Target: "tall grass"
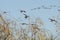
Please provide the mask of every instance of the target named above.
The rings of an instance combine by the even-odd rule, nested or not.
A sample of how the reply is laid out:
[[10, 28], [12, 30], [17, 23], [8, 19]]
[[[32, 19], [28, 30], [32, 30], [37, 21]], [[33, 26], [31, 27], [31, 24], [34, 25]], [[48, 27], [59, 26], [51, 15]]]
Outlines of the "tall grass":
[[[5, 18], [0, 14], [0, 40], [52, 40], [53, 38], [52, 38], [52, 34], [50, 34], [50, 36], [48, 34], [49, 38], [47, 38], [47, 35], [48, 33], [47, 34], [45, 30], [41, 29], [36, 23], [30, 23], [30, 24], [28, 24], [29, 26], [28, 26], [29, 29], [28, 29], [28, 32], [27, 29], [23, 29], [22, 27], [20, 31], [19, 29], [16, 29], [16, 27], [18, 27], [18, 26], [16, 26], [17, 25], [17, 22], [14, 21], [14, 24], [12, 22], [9, 23], [9, 22], [6, 21]], [[41, 21], [41, 19], [37, 19], [38, 23], [43, 26], [45, 24]], [[9, 25], [12, 24], [14, 26], [14, 28]], [[1, 22], [2, 21], [2, 22]], [[19, 27], [20, 27], [20, 26]]]

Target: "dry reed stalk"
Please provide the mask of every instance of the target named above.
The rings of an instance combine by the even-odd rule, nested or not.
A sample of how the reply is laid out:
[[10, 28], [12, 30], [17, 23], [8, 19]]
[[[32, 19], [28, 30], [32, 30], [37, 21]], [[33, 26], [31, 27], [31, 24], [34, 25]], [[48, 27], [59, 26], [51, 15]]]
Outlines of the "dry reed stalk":
[[44, 26], [44, 22], [39, 18], [36, 19], [37, 23], [38, 23], [42, 26]]
[[41, 31], [40, 29], [40, 40], [46, 40], [46, 32], [45, 31]]
[[[8, 23], [4, 20], [4, 18], [2, 17], [2, 15], [0, 15], [0, 18], [3, 22], [2, 24], [0, 24], [0, 31], [3, 32], [4, 35], [3, 35], [4, 37], [3, 37], [3, 40], [7, 40], [8, 39], [8, 40], [14, 40], [12, 39], [13, 37], [12, 37], [12, 33], [11, 30], [9, 29]], [[0, 40], [2, 39], [0, 38]], [[1, 34], [2, 34], [2, 33]], [[2, 36], [1, 36], [2, 37]]]

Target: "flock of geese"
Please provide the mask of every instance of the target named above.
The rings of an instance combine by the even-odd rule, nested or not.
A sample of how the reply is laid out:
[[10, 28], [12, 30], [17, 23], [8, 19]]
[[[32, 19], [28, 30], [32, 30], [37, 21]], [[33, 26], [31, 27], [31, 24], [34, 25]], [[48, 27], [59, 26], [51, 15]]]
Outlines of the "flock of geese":
[[[60, 11], [60, 7], [60, 6], [52, 5], [51, 5], [48, 7], [47, 7], [43, 5], [40, 7], [38, 7], [30, 9], [31, 11], [41, 9], [41, 8], [46, 9], [51, 9], [55, 7], [59, 8], [57, 11]], [[29, 16], [26, 14], [25, 13], [28, 12], [24, 10], [20, 10], [21, 13], [24, 13], [23, 15], [25, 15], [26, 20]], [[51, 18], [48, 19], [52, 22], [57, 22], [55, 19]]]
[[[30, 11], [41, 9], [43, 8], [44, 9], [54, 9], [52, 8], [57, 7], [58, 9], [56, 10], [60, 12], [60, 6], [52, 5], [51, 5], [48, 7], [44, 5], [42, 5], [42, 6], [30, 9]], [[20, 14], [21, 12], [23, 14], [25, 19], [29, 18], [29, 17], [26, 13], [28, 12], [25, 10], [20, 10]], [[52, 22], [57, 22], [55, 19], [50, 18], [48, 19]], [[3, 13], [5, 14], [9, 12], [4, 11]], [[24, 22], [23, 25], [25, 24]], [[29, 11], [29, 10], [28, 9], [28, 11]]]
[[[52, 5], [49, 6], [49, 7], [42, 5], [43, 6], [33, 8], [28, 10], [29, 11], [30, 10], [31, 11], [41, 9], [53, 9], [55, 7], [59, 8], [57, 11], [60, 11], [60, 7], [60, 6]], [[28, 11], [22, 10], [19, 11], [22, 13], [26, 13]]]
[[[30, 10], [31, 11], [40, 9], [44, 8], [42, 9], [54, 9], [52, 8], [56, 7], [59, 9], [56, 11], [60, 11], [60, 6], [52, 5], [51, 5], [48, 7], [44, 5], [41, 5], [43, 6], [33, 8], [28, 10], [29, 11]], [[27, 13], [27, 11], [25, 10], [20, 10], [21, 13]], [[5, 11], [4, 11], [3, 13], [9, 13]]]

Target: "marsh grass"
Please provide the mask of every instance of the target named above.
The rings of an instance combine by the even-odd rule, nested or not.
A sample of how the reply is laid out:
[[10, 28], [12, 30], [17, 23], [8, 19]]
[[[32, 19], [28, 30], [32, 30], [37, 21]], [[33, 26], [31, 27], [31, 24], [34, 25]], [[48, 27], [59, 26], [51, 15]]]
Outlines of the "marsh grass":
[[[51, 37], [48, 39], [46, 35], [46, 31], [45, 30], [41, 30], [36, 23], [34, 24], [30, 23], [28, 27], [29, 29], [28, 28], [29, 31], [26, 30], [28, 29], [23, 29], [23, 28], [20, 30], [15, 28], [18, 26], [16, 26], [17, 24], [15, 23], [18, 23], [14, 21], [14, 23], [10, 22], [10, 23], [6, 21], [4, 17], [0, 14], [0, 40], [48, 40], [46, 39], [50, 40], [54, 39]], [[39, 24], [43, 26], [44, 24], [41, 19], [38, 18], [37, 20]], [[11, 23], [14, 27], [14, 28], [10, 26]], [[2, 21], [2, 22], [1, 23], [1, 21]], [[20, 26], [19, 25], [19, 27], [20, 27]], [[30, 33], [32, 34], [29, 34]]]

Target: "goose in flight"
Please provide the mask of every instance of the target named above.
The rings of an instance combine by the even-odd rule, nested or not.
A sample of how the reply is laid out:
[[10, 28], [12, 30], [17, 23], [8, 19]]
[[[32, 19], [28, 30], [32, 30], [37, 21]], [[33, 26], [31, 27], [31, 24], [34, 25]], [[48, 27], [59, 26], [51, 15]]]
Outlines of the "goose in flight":
[[26, 13], [26, 11], [24, 10], [20, 10], [21, 13]]
[[54, 19], [49, 18], [50, 21], [53, 22], [58, 22]]
[[26, 20], [29, 16], [25, 14], [22, 14], [26, 16], [23, 18], [26, 18]]

